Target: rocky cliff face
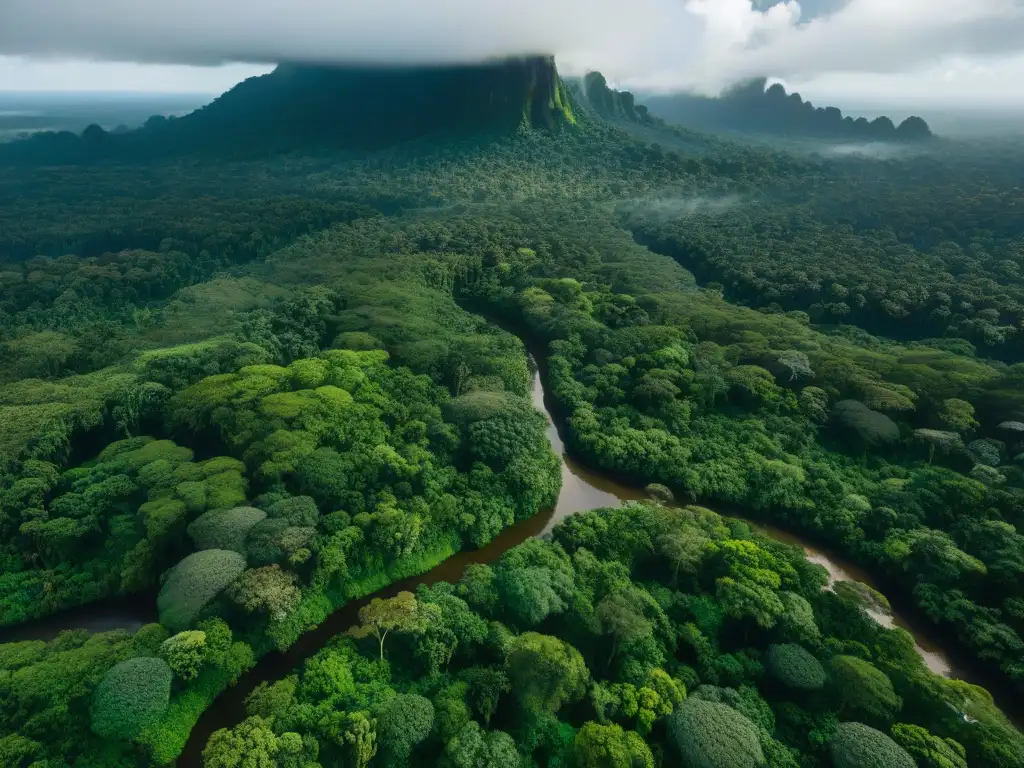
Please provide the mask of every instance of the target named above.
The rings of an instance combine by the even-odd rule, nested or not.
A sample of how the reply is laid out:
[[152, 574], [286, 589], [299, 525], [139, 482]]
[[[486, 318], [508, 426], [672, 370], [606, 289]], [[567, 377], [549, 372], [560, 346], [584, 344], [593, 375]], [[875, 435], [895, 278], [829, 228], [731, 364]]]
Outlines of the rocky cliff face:
[[617, 91], [610, 88], [604, 76], [598, 72], [590, 72], [577, 85], [582, 101], [601, 117], [613, 121], [623, 121], [633, 123], [650, 123], [651, 119], [645, 106], [636, 104], [633, 94], [627, 91]]
[[162, 134], [170, 141], [193, 140], [201, 143], [221, 140], [272, 145], [283, 148], [312, 144], [327, 144], [351, 148], [381, 147], [427, 136], [452, 136], [508, 132], [522, 126], [551, 130], [572, 124], [574, 120], [565, 90], [551, 57], [529, 57], [470, 66], [403, 68], [318, 66], [283, 64], [270, 74], [247, 80], [192, 115], [152, 127], [155, 134]]

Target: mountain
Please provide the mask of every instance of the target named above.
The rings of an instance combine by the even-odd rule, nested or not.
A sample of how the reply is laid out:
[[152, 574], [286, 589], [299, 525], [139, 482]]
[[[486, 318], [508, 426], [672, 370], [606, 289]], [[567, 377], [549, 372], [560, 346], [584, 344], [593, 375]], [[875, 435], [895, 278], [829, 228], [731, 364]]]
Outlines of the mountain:
[[575, 123], [567, 89], [559, 77], [552, 57], [532, 56], [473, 65], [436, 67], [367, 67], [281, 64], [272, 73], [246, 80], [207, 105], [181, 118], [151, 117], [140, 130], [117, 136], [93, 125], [80, 136], [68, 133], [49, 134], [18, 143], [14, 150], [30, 154], [150, 155], [204, 150], [222, 153], [281, 151], [319, 146], [350, 149], [375, 149], [429, 136], [445, 137], [508, 133], [523, 126], [554, 131]]
[[617, 91], [610, 88], [605, 77], [600, 72], [590, 72], [583, 79], [572, 82], [572, 91], [582, 102], [603, 118], [614, 121], [623, 121], [631, 123], [650, 124], [652, 120], [646, 106], [636, 104], [634, 95], [627, 91]]
[[694, 129], [714, 131], [726, 130], [747, 133], [848, 140], [883, 141], [917, 141], [931, 139], [932, 133], [926, 122], [919, 117], [909, 117], [897, 127], [888, 116], [869, 121], [864, 118], [845, 117], [836, 107], [816, 107], [797, 93], [790, 94], [778, 83], [766, 88], [767, 79], [759, 78], [737, 86], [717, 98], [680, 94], [646, 97], [645, 101], [651, 113], [669, 122], [681, 124]]
[[351, 148], [376, 148], [435, 134], [470, 134], [511, 131], [521, 125], [549, 129], [572, 122], [572, 114], [552, 57], [532, 57], [471, 66], [404, 68], [337, 67], [283, 64], [270, 74], [245, 81], [210, 104], [184, 118], [148, 126], [148, 130], [174, 141], [193, 137], [206, 143], [211, 136], [230, 141], [270, 141], [285, 147], [322, 143]]

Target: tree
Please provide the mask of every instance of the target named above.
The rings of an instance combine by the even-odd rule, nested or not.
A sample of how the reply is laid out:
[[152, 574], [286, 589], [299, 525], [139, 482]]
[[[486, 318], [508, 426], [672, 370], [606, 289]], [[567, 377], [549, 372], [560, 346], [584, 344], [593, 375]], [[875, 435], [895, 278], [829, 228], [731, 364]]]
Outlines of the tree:
[[0, 764], [7, 766], [28, 766], [45, 765], [45, 750], [43, 745], [33, 740], [15, 733], [0, 737]]
[[227, 596], [249, 613], [264, 611], [273, 621], [282, 621], [294, 610], [301, 600], [301, 593], [297, 585], [297, 578], [295, 574], [282, 570], [278, 564], [246, 570], [227, 588]]
[[726, 574], [716, 580], [716, 592], [728, 615], [738, 618], [751, 617], [762, 627], [771, 628], [788, 609], [778, 592], [785, 576], [787, 580], [795, 579], [796, 573], [790, 565], [767, 549], [749, 540], [733, 539], [714, 543], [708, 548], [712, 558], [712, 570]]
[[352, 764], [357, 768], [365, 768], [377, 753], [377, 720], [371, 718], [364, 712], [347, 713], [343, 734], [343, 738], [352, 759]]
[[504, 607], [527, 626], [535, 626], [552, 614], [560, 613], [566, 609], [573, 587], [571, 578], [565, 572], [542, 566], [528, 566], [523, 568], [503, 567], [499, 569], [498, 586], [504, 600]]
[[521, 763], [515, 742], [507, 733], [500, 731], [487, 732], [480, 728], [479, 724], [470, 720], [447, 744], [446, 753], [454, 768], [518, 768]]
[[885, 734], [859, 722], [841, 723], [829, 743], [829, 748], [835, 768], [917, 768], [913, 758], [901, 747]]
[[204, 768], [314, 768], [319, 765], [316, 761], [318, 746], [315, 739], [304, 739], [296, 732], [275, 733], [270, 722], [259, 716], [250, 716], [233, 729], [219, 729], [211, 735], [203, 752]]
[[765, 669], [770, 675], [789, 688], [811, 691], [821, 689], [827, 680], [827, 675], [821, 663], [801, 646], [793, 644], [770, 645], [765, 657]]
[[602, 633], [612, 638], [612, 646], [608, 660], [609, 664], [618, 651], [627, 648], [636, 641], [653, 636], [653, 623], [643, 616], [643, 603], [638, 597], [636, 587], [631, 587], [606, 596], [598, 605], [595, 611], [595, 615], [601, 628]]
[[961, 437], [958, 433], [929, 429], [916, 429], [913, 434], [915, 439], [927, 445], [929, 452], [929, 465], [932, 461], [937, 450], [941, 455], [953, 455], [964, 451], [964, 445]]
[[673, 584], [677, 583], [680, 569], [687, 573], [695, 572], [705, 553], [705, 549], [708, 539], [695, 528], [687, 527], [677, 532], [669, 533], [659, 536], [656, 543], [658, 552], [669, 561], [673, 569]]
[[161, 623], [172, 631], [179, 632], [187, 628], [197, 618], [204, 607], [244, 571], [246, 562], [244, 556], [234, 551], [211, 549], [194, 553], [183, 559], [168, 572], [157, 599]]
[[624, 730], [616, 724], [604, 725], [588, 722], [577, 732], [574, 743], [574, 753], [576, 764], [582, 768], [654, 768], [654, 759], [648, 746], [636, 732]]
[[870, 408], [882, 411], [910, 411], [914, 410], [917, 395], [909, 388], [900, 384], [869, 382], [861, 385], [864, 404]]
[[472, 456], [487, 463], [497, 469], [501, 469], [519, 454], [528, 451], [542, 439], [546, 422], [543, 417], [535, 411], [524, 411], [519, 413], [499, 415], [482, 421], [473, 422], [467, 426], [467, 444]]
[[880, 447], [899, 439], [899, 427], [887, 416], [870, 408], [863, 403], [853, 400], [844, 400], [835, 404], [832, 413], [832, 417], [837, 424], [854, 434], [865, 448]]
[[259, 716], [271, 722], [281, 716], [286, 716], [289, 709], [295, 702], [298, 684], [297, 676], [293, 674], [281, 680], [271, 683], [263, 680], [245, 699], [245, 712], [247, 716]]
[[690, 697], [684, 701], [668, 721], [671, 740], [678, 752], [685, 768], [757, 768], [765, 763], [757, 729], [749, 719], [725, 704]]
[[304, 698], [319, 703], [324, 702], [332, 704], [353, 695], [356, 690], [351, 661], [346, 655], [328, 647], [317, 654], [307, 662], [303, 671], [301, 683], [301, 692]]
[[975, 418], [974, 406], [967, 401], [957, 398], [950, 398], [943, 401], [938, 413], [938, 418], [944, 425], [957, 432], [968, 432], [979, 425]]
[[462, 578], [457, 587], [458, 593], [476, 611], [485, 615], [491, 615], [491, 611], [498, 602], [499, 598], [494, 570], [486, 564], [475, 563], [468, 565]]
[[987, 486], [992, 487], [999, 486], [1006, 482], [1008, 477], [993, 467], [982, 464], [976, 464], [972, 469], [969, 474], [971, 478]]
[[460, 649], [467, 655], [471, 653], [474, 646], [484, 642], [488, 633], [488, 623], [470, 608], [467, 603], [456, 595], [454, 587], [445, 582], [432, 587], [420, 586], [417, 591], [420, 609], [423, 616], [424, 632], [417, 638], [415, 654], [427, 661], [429, 675], [438, 674], [451, 660], [456, 651]]
[[279, 518], [287, 520], [290, 526], [307, 527], [314, 527], [318, 524], [320, 517], [318, 508], [314, 500], [308, 496], [291, 496], [273, 503], [267, 510], [267, 516], [271, 518]]
[[1001, 462], [1001, 457], [999, 448], [994, 441], [987, 439], [977, 439], [968, 444], [966, 450], [969, 457], [977, 464], [989, 467], [998, 467]]
[[176, 675], [183, 680], [188, 681], [194, 679], [198, 674], [207, 656], [206, 633], [198, 630], [189, 630], [179, 633], [163, 641], [159, 649], [160, 655]]
[[647, 497], [658, 503], [665, 504], [672, 504], [675, 500], [672, 491], [665, 485], [658, 483], [649, 483], [644, 489]]
[[485, 726], [489, 725], [491, 719], [496, 711], [501, 696], [512, 689], [508, 678], [502, 670], [491, 667], [475, 667], [468, 668], [462, 675], [463, 679], [469, 684], [468, 697], [471, 705], [477, 714], [483, 719]]
[[378, 640], [380, 659], [384, 659], [384, 645], [386, 637], [391, 631], [402, 632], [420, 632], [424, 625], [419, 603], [412, 592], [402, 591], [392, 599], [374, 598], [370, 603], [359, 610], [360, 626], [351, 628], [347, 634], [357, 639], [372, 636]]
[[817, 424], [824, 424], [828, 419], [828, 404], [829, 400], [828, 393], [824, 390], [818, 387], [804, 387], [799, 394], [798, 400], [801, 411], [812, 421]]
[[506, 659], [506, 667], [513, 689], [528, 708], [556, 712], [566, 703], [579, 700], [585, 694], [589, 673], [583, 658], [577, 649], [558, 638], [529, 631], [514, 638], [509, 646]]
[[250, 507], [237, 507], [229, 510], [212, 510], [203, 514], [188, 526], [188, 534], [193, 540], [197, 550], [208, 550], [212, 549], [229, 550], [246, 554], [246, 538], [250, 530], [268, 516], [261, 510]]
[[726, 379], [730, 387], [730, 397], [738, 397], [739, 401], [753, 407], [760, 407], [777, 401], [779, 397], [779, 389], [775, 382], [775, 377], [768, 371], [756, 365], [739, 365], [727, 370]]
[[875, 723], [884, 724], [889, 723], [902, 706], [902, 701], [896, 693], [888, 676], [867, 661], [849, 655], [839, 655], [832, 659], [831, 669], [833, 686], [840, 704], [840, 710], [845, 718], [863, 718]]
[[784, 590], [779, 593], [779, 597], [784, 606], [785, 611], [779, 619], [778, 628], [783, 639], [811, 644], [819, 643], [821, 633], [816, 621], [813, 609], [809, 602], [800, 595], [794, 592]]
[[414, 747], [429, 735], [434, 721], [434, 707], [430, 700], [415, 694], [398, 694], [385, 706], [378, 716], [377, 721], [378, 733], [381, 745], [397, 764], [404, 764], [408, 759]]
[[800, 377], [811, 378], [814, 374], [809, 359], [806, 354], [798, 350], [786, 350], [778, 354], [777, 361], [786, 369], [789, 375], [788, 381], [792, 382]]
[[941, 738], [932, 734], [924, 728], [910, 724], [895, 724], [891, 730], [892, 738], [916, 761], [918, 768], [968, 768], [965, 749], [961, 744], [951, 738]]
[[105, 674], [93, 693], [91, 725], [93, 732], [102, 737], [128, 740], [132, 739], [164, 712], [168, 706], [173, 675], [168, 665], [161, 659], [149, 657], [140, 657], [118, 663]]

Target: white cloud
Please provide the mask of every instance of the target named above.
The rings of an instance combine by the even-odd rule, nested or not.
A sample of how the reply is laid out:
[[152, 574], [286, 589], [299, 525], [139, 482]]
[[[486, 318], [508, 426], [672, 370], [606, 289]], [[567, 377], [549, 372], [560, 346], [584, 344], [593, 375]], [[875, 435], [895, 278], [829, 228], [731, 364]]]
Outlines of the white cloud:
[[1000, 107], [1018, 110], [1024, 106], [1024, 90], [1016, 85], [1024, 81], [1024, 54], [995, 60], [980, 60], [955, 56], [942, 59], [933, 66], [903, 73], [870, 73], [842, 72], [826, 73], [808, 78], [786, 80], [787, 89], [797, 91], [817, 104], [829, 103], [852, 108], [868, 105], [882, 107], [923, 108], [960, 107], [987, 108]]
[[[613, 81], [639, 88], [717, 90], [744, 77], [766, 75], [807, 83], [859, 78], [863, 82], [925, 86], [937, 99], [946, 80], [935, 72], [945, 67], [959, 84], [981, 82], [1024, 53], [1024, 0], [787, 0], [389, 0], [4, 0], [0, 0], [0, 53], [22, 58], [0, 61], [0, 90], [18, 67], [44, 74], [40, 67], [67, 68], [68, 64], [39, 64], [45, 58], [198, 65], [212, 65], [230, 61], [267, 62], [282, 60], [349, 61], [416, 63], [470, 61], [499, 56], [552, 51], [566, 70], [602, 69]], [[195, 82], [195, 70], [154, 70], [168, 82]], [[131, 75], [146, 80], [142, 69]]]
[[247, 64], [230, 64], [214, 67], [198, 67], [183, 65], [152, 65], [118, 62], [50, 60], [41, 60], [0, 56], [0, 92], [7, 91], [42, 92], [47, 91], [108, 91], [158, 93], [220, 94], [247, 77], [271, 71], [272, 67]]

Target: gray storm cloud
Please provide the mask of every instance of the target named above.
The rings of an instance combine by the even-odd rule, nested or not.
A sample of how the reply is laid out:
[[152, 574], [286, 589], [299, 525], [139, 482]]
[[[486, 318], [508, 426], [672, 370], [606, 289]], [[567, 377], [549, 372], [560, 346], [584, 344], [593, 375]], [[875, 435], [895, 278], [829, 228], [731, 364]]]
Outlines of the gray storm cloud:
[[902, 72], [931, 65], [948, 56], [998, 57], [1024, 52], [1024, 0], [805, 0], [803, 7], [795, 0], [518, 0], [500, 3], [487, 0], [0, 0], [0, 55], [211, 65], [228, 61], [275, 62], [280, 60], [334, 62], [452, 63], [518, 54], [555, 53], [563, 70], [599, 68], [620, 83], [655, 89], [687, 88], [711, 92], [751, 75], [797, 78], [831, 72]]

